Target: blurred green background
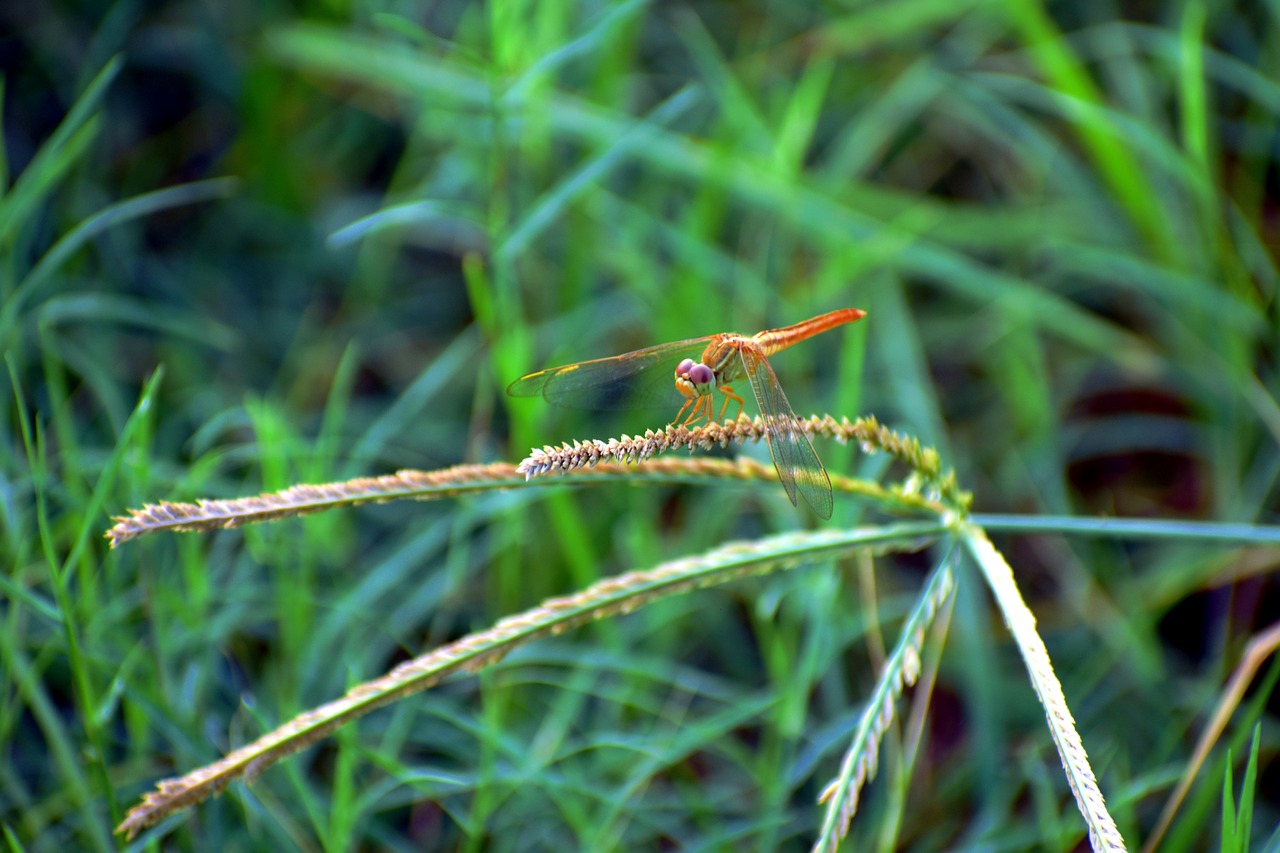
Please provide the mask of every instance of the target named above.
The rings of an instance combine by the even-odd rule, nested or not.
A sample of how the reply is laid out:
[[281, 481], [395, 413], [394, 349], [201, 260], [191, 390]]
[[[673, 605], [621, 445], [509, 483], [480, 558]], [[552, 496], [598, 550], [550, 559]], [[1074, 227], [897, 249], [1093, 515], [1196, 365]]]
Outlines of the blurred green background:
[[[582, 413], [504, 397], [505, 384], [533, 369], [719, 331], [753, 332], [851, 305], [870, 315], [772, 360], [797, 413], [870, 414], [939, 448], [983, 512], [1275, 522], [1280, 465], [1276, 288], [1280, 15], [1277, 3], [990, 0], [796, 3], [740, 2], [232, 3], [10, 3], [0, 10], [5, 195], [0, 203], [0, 345], [6, 360], [0, 526], [8, 562], [0, 595], [0, 820], [17, 850], [111, 849], [122, 813], [159, 779], [193, 769], [406, 658], [599, 578], [815, 520], [772, 484], [528, 490], [437, 503], [385, 505], [213, 535], [152, 537], [109, 552], [100, 534], [124, 508], [473, 461], [519, 460], [530, 446], [657, 428], [669, 413]], [[880, 562], [874, 603], [847, 565], [825, 565], [691, 595], [524, 649], [493, 670], [408, 700], [160, 827], [163, 849], [807, 849], [821, 816], [815, 805], [873, 683], [874, 611], [891, 626], [909, 606], [931, 558]], [[1244, 645], [1279, 614], [1274, 549], [1184, 544], [1173, 535], [1143, 544], [1051, 535], [1000, 538], [1037, 615], [1119, 826], [1134, 847], [1147, 835]], [[1032, 692], [978, 578], [965, 574], [920, 759], [906, 768], [891, 738], [847, 849], [1075, 850], [1087, 843]], [[1263, 719], [1256, 840], [1274, 831], [1279, 800], [1273, 666], [1228, 728], [1235, 764], [1215, 750], [1166, 849], [1217, 849], [1223, 772], [1243, 773], [1240, 742]], [[884, 462], [823, 441], [817, 450], [833, 473], [884, 477]], [[859, 523], [866, 508], [837, 492], [834, 525]]]

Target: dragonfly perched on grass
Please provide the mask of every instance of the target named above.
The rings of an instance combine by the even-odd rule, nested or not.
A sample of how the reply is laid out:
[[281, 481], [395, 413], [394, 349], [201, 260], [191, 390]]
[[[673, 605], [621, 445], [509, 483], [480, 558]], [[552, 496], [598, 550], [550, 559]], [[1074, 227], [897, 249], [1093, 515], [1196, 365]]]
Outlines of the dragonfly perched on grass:
[[[730, 384], [744, 377], [749, 381], [765, 423], [768, 446], [779, 477], [793, 506], [800, 495], [822, 519], [831, 518], [833, 502], [831, 482], [807, 435], [803, 432], [767, 358], [801, 341], [841, 325], [857, 321], [866, 315], [861, 309], [849, 308], [833, 311], [784, 328], [762, 331], [750, 336], [729, 332], [658, 345], [620, 355], [552, 368], [524, 376], [509, 385], [508, 394], [520, 397], [540, 396], [557, 405], [591, 409], [658, 407], [683, 403], [672, 422], [691, 426], [704, 419], [723, 421], [730, 403], [737, 402], [740, 417], [744, 402]], [[718, 418], [715, 412], [715, 391], [724, 395]]]

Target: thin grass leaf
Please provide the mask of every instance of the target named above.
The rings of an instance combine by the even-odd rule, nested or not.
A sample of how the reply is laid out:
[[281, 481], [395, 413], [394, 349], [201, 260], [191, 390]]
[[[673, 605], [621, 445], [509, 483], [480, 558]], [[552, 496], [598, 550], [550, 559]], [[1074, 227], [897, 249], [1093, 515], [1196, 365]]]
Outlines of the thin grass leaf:
[[480, 211], [470, 209], [465, 206], [435, 201], [415, 201], [391, 205], [354, 221], [330, 234], [327, 242], [334, 248], [343, 248], [384, 232], [413, 228], [417, 233], [425, 232], [432, 237], [419, 241], [427, 244], [455, 248], [461, 247], [475, 251], [487, 249], [488, 241]]
[[12, 827], [6, 823], [4, 827], [5, 838], [11, 853], [25, 853], [26, 849], [22, 844]]
[[760, 106], [752, 101], [744, 86], [737, 78], [732, 67], [725, 59], [701, 18], [691, 10], [681, 10], [677, 12], [680, 24], [676, 30], [698, 70], [697, 78], [701, 80], [718, 107], [718, 119], [726, 125], [727, 134], [736, 152], [749, 151], [757, 155], [765, 155], [773, 149], [774, 142], [767, 118], [762, 114]]
[[836, 55], [855, 55], [871, 49], [891, 50], [907, 48], [923, 34], [957, 23], [988, 6], [985, 0], [905, 0], [891, 6], [871, 5], [844, 10], [833, 20], [820, 22], [808, 39], [817, 50]]
[[1225, 853], [1247, 853], [1247, 837], [1242, 840], [1237, 822], [1237, 814], [1233, 791], [1234, 758], [1230, 748], [1227, 753], [1227, 760], [1223, 775], [1221, 807], [1221, 832], [1220, 849]]
[[[64, 720], [60, 702], [48, 694], [42, 675], [23, 652], [15, 646], [11, 633], [3, 630], [0, 634], [0, 657], [10, 678], [16, 695], [33, 718], [48, 749], [47, 755], [61, 782], [66, 786], [70, 802], [64, 808], [82, 812], [91, 812], [100, 806], [97, 785], [88, 777], [93, 768], [86, 766], [80, 747], [83, 743], [80, 733]], [[100, 819], [80, 823], [78, 841], [99, 851], [116, 850]], [[43, 825], [33, 816], [33, 839], [53, 827]], [[8, 618], [16, 618], [17, 614], [11, 610]]]
[[778, 169], [799, 174], [804, 165], [805, 159], [813, 143], [817, 127], [822, 115], [823, 102], [829, 91], [836, 64], [829, 59], [819, 58], [808, 63], [788, 103], [774, 143], [774, 163]]
[[159, 190], [111, 205], [84, 220], [57, 241], [22, 280], [18, 288], [0, 312], [0, 340], [8, 340], [21, 320], [26, 304], [35, 297], [41, 287], [65, 261], [89, 241], [102, 232], [125, 222], [175, 207], [229, 196], [238, 184], [233, 178], [220, 178]]
[[91, 292], [55, 297], [41, 304], [38, 314], [38, 321], [42, 330], [49, 331], [60, 325], [77, 323], [98, 324], [112, 323], [151, 331], [196, 342], [214, 349], [229, 351], [237, 344], [237, 331], [230, 326], [211, 320], [207, 315], [177, 310], [158, 311], [155, 305], [133, 297], [103, 292]]
[[[144, 385], [133, 413], [125, 424], [111, 455], [103, 466], [85, 503], [85, 512], [72, 532], [66, 557], [60, 562], [57, 555], [58, 539], [50, 528], [44, 490], [37, 488], [37, 519], [41, 541], [48, 566], [48, 575], [57, 604], [80, 723], [84, 730], [85, 741], [93, 750], [87, 767], [93, 774], [99, 796], [104, 797], [111, 814], [116, 813], [115, 792], [105, 763], [107, 753], [103, 726], [96, 713], [100, 703], [97, 694], [91, 655], [85, 655], [82, 637], [85, 627], [80, 621], [83, 609], [72, 593], [74, 585], [77, 596], [94, 601], [93, 564], [80, 558], [91, 539], [91, 532], [97, 524], [97, 517], [119, 471], [126, 451], [131, 448], [134, 436], [149, 415], [163, 372], [159, 367]], [[37, 421], [36, 441], [27, 447], [29, 464], [34, 471], [38, 466], [33, 457], [43, 454], [42, 429]], [[81, 574], [72, 576], [78, 568]]]
[[1140, 233], [1157, 248], [1174, 246], [1175, 240], [1157, 207], [1148, 203], [1156, 194], [1141, 163], [1135, 160], [1126, 135], [1109, 120], [1107, 112], [1097, 109], [1107, 102], [1078, 57], [1073, 53], [1044, 6], [1037, 0], [1014, 0], [1006, 5], [1012, 21], [1019, 30], [1030, 54], [1052, 86], [1054, 92], [1077, 105], [1076, 130], [1102, 175]]
[[373, 419], [349, 451], [351, 459], [359, 461], [372, 458], [379, 448], [394, 437], [408, 433], [415, 421], [429, 412], [429, 406], [458, 374], [474, 361], [480, 349], [480, 342], [476, 327], [471, 326], [456, 337], [424, 367], [419, 375], [395, 400]]
[[[601, 221], [617, 223], [617, 227], [636, 232], [641, 242], [672, 254], [680, 265], [690, 268], [707, 287], [715, 291], [728, 291], [734, 285], [740, 285], [751, 292], [767, 293], [771, 285], [754, 265], [746, 262], [734, 253], [689, 232], [681, 223], [653, 212], [626, 196], [603, 191], [594, 194], [585, 201], [589, 211]], [[636, 258], [637, 264], [648, 264], [648, 258]]]
[[[1125, 146], [1142, 155], [1147, 172], [1154, 172], [1153, 176], [1188, 191], [1188, 195], [1198, 198], [1202, 196], [1203, 175], [1196, 171], [1195, 164], [1181, 147], [1162, 130], [1105, 103], [1082, 102], [1052, 85], [1041, 84], [1025, 78], [999, 74], [975, 75], [989, 91], [1006, 95], [1011, 101], [1049, 112], [1064, 120], [1111, 128], [1107, 132], [1124, 140]], [[1165, 239], [1171, 242], [1154, 245], [1152, 250], [1156, 257], [1178, 268], [1184, 267], [1159, 249], [1177, 241], [1177, 234], [1168, 234]], [[1101, 204], [1115, 203], [1121, 200], [1103, 195], [1096, 200]]]
[[[1235, 817], [1234, 826], [1242, 853], [1249, 849], [1252, 831], [1254, 804], [1257, 787], [1258, 762], [1261, 739], [1261, 722], [1255, 724], [1252, 736], [1249, 755], [1244, 778], [1241, 784], [1239, 809]], [[1232, 762], [1228, 762], [1229, 768]]]
[[759, 719], [777, 701], [773, 696], [762, 696], [758, 698], [739, 699], [712, 715], [679, 727], [671, 740], [662, 743], [659, 750], [637, 756], [629, 784], [619, 789], [599, 791], [599, 796], [608, 809], [581, 848], [585, 850], [617, 850], [624, 847], [625, 821], [636, 819], [634, 805], [643, 793], [643, 787], [664, 768], [677, 767], [704, 749], [707, 743], [719, 740]]
[[9, 191], [0, 198], [0, 245], [10, 244], [15, 232], [33, 213], [35, 207], [43, 201], [84, 151], [95, 134], [99, 123], [95, 113], [106, 90], [123, 66], [123, 59], [117, 55], [109, 61], [90, 83], [49, 138], [40, 148]]
[[632, 25], [651, 4], [653, 0], [625, 0], [620, 3], [606, 7], [599, 13], [595, 22], [587, 26], [582, 34], [543, 56], [531, 64], [521, 77], [508, 88], [506, 95], [512, 98], [522, 98], [540, 81], [553, 77], [555, 72], [562, 69], [573, 61], [598, 52], [608, 46], [609, 39], [618, 28]]
[[5, 103], [6, 81], [5, 77], [0, 77], [0, 187], [8, 188], [9, 182], [9, 170], [8, 149], [5, 143], [6, 137], [4, 131], [3, 119]]
[[494, 254], [494, 263], [512, 263], [563, 215], [572, 202], [599, 185], [608, 174], [621, 166], [650, 143], [659, 128], [678, 119], [697, 103], [702, 93], [698, 86], [688, 86], [658, 105], [647, 118], [640, 121], [542, 195], [510, 229], [506, 238], [498, 245]]
[[[1046, 259], [1051, 261], [1057, 270], [1094, 282], [1108, 284], [1122, 291], [1132, 291], [1135, 295], [1163, 302], [1177, 314], [1195, 311], [1196, 315], [1211, 314], [1218, 321], [1232, 329], [1232, 334], [1257, 335], [1267, 328], [1268, 321], [1259, 305], [1245, 296], [1224, 292], [1219, 283], [1204, 276], [1181, 272], [1131, 253], [1080, 241], [1061, 241], [1055, 238], [1045, 242]], [[1199, 334], [1208, 333], [1209, 329], [1198, 329]]]
[[[21, 434], [35, 493], [35, 516], [48, 576], [55, 593], [57, 624], [61, 630], [75, 691], [74, 696], [86, 741], [103, 754], [100, 730], [92, 713], [94, 696], [79, 639], [78, 611], [68, 593], [69, 573], [76, 550], [60, 567], [51, 527], [47, 499], [48, 488], [44, 431], [38, 419], [32, 424], [13, 359], [7, 358]], [[102, 761], [89, 761], [87, 768], [72, 746], [72, 736], [25, 655], [16, 645], [16, 637], [7, 631], [0, 631], [1, 650], [16, 678], [20, 693], [51, 745], [64, 782], [69, 785], [80, 809], [90, 810], [100, 794], [105, 793], [109, 803], [114, 803], [113, 790], [107, 781]], [[101, 822], [89, 821], [86, 830], [97, 850], [111, 849], [110, 839], [103, 833]]]
[[929, 378], [930, 370], [924, 356], [925, 352], [916, 319], [909, 307], [903, 283], [895, 278], [879, 289], [874, 310], [883, 312], [887, 326], [897, 331], [884, 346], [895, 371], [903, 381], [895, 382], [891, 393], [908, 422], [916, 425], [915, 430], [923, 440], [946, 450], [945, 444], [947, 433], [942, 414], [942, 406], [937, 387]]
[[1179, 101], [1181, 109], [1181, 133], [1183, 146], [1194, 162], [1205, 188], [1211, 187], [1209, 117], [1205, 72], [1205, 48], [1204, 44], [1207, 7], [1199, 0], [1193, 0], [1184, 7], [1179, 35], [1180, 55], [1177, 65], [1179, 72]]
[[229, 177], [211, 179], [176, 186], [150, 192], [110, 205], [87, 218], [58, 240], [35, 265], [23, 282], [24, 296], [29, 298], [52, 273], [73, 254], [98, 234], [129, 221], [178, 207], [230, 197], [238, 186], [238, 179]]
[[1203, 522], [1163, 519], [1082, 518], [1047, 515], [1021, 515], [977, 513], [969, 517], [973, 524], [991, 532], [1062, 533], [1091, 537], [1146, 540], [1264, 543], [1280, 543], [1280, 526], [1273, 526], [1218, 522]]

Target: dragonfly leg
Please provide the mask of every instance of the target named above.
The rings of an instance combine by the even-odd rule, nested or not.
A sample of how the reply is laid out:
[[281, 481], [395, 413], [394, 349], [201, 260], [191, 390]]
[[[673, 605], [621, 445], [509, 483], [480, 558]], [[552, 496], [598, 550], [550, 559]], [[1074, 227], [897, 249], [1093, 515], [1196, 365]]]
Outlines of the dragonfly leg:
[[[673, 419], [667, 426], [671, 426], [679, 423], [681, 418], [689, 408], [692, 405], [698, 402], [698, 398], [689, 397]], [[689, 417], [692, 418], [697, 410], [696, 408], [690, 413]], [[687, 425], [688, 420], [684, 421]]]
[[726, 395], [723, 404], [719, 419], [722, 424], [725, 420], [725, 415], [727, 408], [731, 401], [736, 401], [739, 406], [739, 410], [735, 417], [735, 421], [741, 416], [744, 404], [744, 399], [734, 392], [732, 386], [721, 386], [720, 391]]
[[700, 396], [693, 402], [694, 407], [690, 412], [688, 416], [682, 424], [686, 426], [691, 426], [705, 418], [709, 420], [714, 410], [712, 400], [710, 395], [705, 394]]

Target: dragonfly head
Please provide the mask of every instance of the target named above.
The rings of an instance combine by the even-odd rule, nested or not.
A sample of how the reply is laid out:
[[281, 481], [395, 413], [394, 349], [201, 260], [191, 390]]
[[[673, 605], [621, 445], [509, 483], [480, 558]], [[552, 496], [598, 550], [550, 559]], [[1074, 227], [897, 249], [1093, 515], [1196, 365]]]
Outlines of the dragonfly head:
[[675, 373], [675, 382], [678, 390], [684, 397], [692, 399], [704, 396], [712, 392], [715, 382], [715, 375], [711, 368], [702, 363], [695, 363], [691, 358], [685, 358], [677, 367]]

